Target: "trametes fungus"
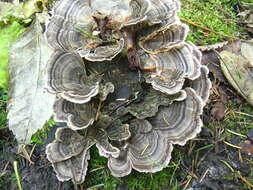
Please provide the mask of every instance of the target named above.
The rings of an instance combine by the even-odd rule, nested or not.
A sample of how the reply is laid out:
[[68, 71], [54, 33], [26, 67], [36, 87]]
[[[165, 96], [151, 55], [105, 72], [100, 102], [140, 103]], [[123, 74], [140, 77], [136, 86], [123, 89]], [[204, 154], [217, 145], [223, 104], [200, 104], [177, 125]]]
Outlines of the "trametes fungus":
[[185, 41], [188, 31], [188, 27], [180, 22], [177, 16], [180, 6], [180, 1], [174, 0], [61, 0], [54, 6], [51, 19], [47, 26], [46, 35], [48, 43], [55, 51], [48, 64], [48, 90], [58, 96], [54, 106], [55, 120], [68, 123], [68, 127], [57, 129], [55, 141], [49, 144], [46, 151], [48, 159], [52, 164], [59, 180], [64, 181], [72, 179], [74, 183], [82, 183], [85, 178], [89, 156], [89, 148], [95, 144], [99, 150], [100, 155], [108, 158], [108, 167], [114, 176], [121, 177], [128, 175], [134, 169], [140, 172], [158, 172], [170, 161], [173, 144], [183, 145], [199, 133], [202, 125], [201, 116], [204, 106], [208, 98], [211, 84], [208, 78], [208, 69], [201, 65], [201, 54], [194, 44]]

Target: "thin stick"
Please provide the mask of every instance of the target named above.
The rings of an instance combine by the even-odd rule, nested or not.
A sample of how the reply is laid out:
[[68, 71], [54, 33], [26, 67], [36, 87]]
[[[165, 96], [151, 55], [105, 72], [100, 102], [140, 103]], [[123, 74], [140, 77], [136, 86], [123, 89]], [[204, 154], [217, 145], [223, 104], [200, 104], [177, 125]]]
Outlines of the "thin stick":
[[241, 112], [237, 111], [233, 111], [236, 113], [242, 115], [248, 116], [253, 118], [253, 115]]
[[241, 175], [239, 171], [237, 171], [237, 174], [244, 183], [251, 188], [253, 188], [253, 186], [246, 178]]
[[144, 155], [145, 152], [149, 146], [149, 144], [147, 144], [142, 152], [141, 151], [141, 156]]
[[219, 160], [224, 164], [233, 172], [235, 172], [232, 166], [231, 166], [224, 160]]
[[189, 178], [186, 184], [183, 189], [184, 190], [186, 190], [193, 177], [191, 176], [189, 176]]
[[97, 121], [99, 117], [100, 113], [101, 105], [102, 105], [102, 101], [99, 101], [99, 103], [96, 115], [95, 120]]
[[18, 165], [17, 167], [18, 163], [19, 162], [15, 161], [13, 163], [15, 174], [15, 175], [17, 182], [19, 190], [22, 190], [21, 182], [20, 181], [20, 177], [18, 171]]
[[26, 145], [22, 146], [21, 150], [21, 154], [20, 155], [29, 161], [30, 165], [34, 165], [34, 162], [32, 161], [30, 156], [25, 147], [25, 146]]
[[238, 149], [242, 149], [242, 147], [234, 145], [234, 144], [229, 143], [225, 141], [223, 141], [224, 143], [231, 147]]
[[226, 129], [226, 131], [235, 135], [245, 138], [247, 138], [247, 136], [233, 131], [228, 129]]
[[90, 173], [103, 169], [107, 168], [104, 166], [101, 167], [93, 169], [90, 171], [88, 172]]
[[199, 181], [201, 183], [203, 181], [210, 169], [208, 168], [201, 177]]

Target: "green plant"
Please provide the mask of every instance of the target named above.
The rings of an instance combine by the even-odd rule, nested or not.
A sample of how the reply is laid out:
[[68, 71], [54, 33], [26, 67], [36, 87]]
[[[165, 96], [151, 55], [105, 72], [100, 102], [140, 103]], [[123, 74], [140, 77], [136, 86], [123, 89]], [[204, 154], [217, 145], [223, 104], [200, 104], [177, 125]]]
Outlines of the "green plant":
[[[182, 19], [188, 20], [200, 26], [201, 27], [195, 27], [197, 26], [190, 25], [191, 30], [188, 36], [188, 40], [189, 40], [199, 45], [203, 45], [212, 44], [223, 41], [229, 39], [223, 36], [239, 37], [239, 32], [242, 32], [242, 30], [237, 24], [238, 18], [236, 17], [236, 13], [233, 9], [233, 5], [238, 1], [216, 0], [207, 1], [189, 0], [182, 0], [182, 10], [179, 15]], [[209, 31], [201, 29], [203, 28], [207, 28], [218, 33], [213, 33]]]
[[31, 143], [44, 144], [45, 142], [46, 137], [47, 139], [47, 135], [53, 125], [55, 125], [55, 121], [52, 119], [50, 119], [44, 126], [41, 130], [39, 130], [33, 135], [31, 139]]
[[6, 105], [7, 103], [8, 98], [7, 91], [6, 89], [0, 88], [0, 128], [2, 128], [6, 127], [7, 117]]
[[7, 88], [8, 86], [8, 70], [7, 72], [8, 63], [10, 48], [11, 43], [15, 42], [17, 40], [21, 33], [23, 33], [25, 29], [17, 22], [15, 21], [10, 24], [3, 27], [0, 26], [0, 51], [0, 87], [3, 88]]

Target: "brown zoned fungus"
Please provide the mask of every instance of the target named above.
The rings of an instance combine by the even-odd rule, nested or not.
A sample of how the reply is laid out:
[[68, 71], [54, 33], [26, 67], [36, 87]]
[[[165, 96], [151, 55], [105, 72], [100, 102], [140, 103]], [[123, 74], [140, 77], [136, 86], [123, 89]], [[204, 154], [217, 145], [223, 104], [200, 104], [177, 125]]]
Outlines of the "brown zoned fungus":
[[60, 181], [71, 180], [76, 183], [82, 183], [85, 178], [89, 156], [89, 148], [95, 144], [99, 150], [100, 155], [108, 158], [108, 166], [114, 176], [119, 177], [128, 175], [132, 169], [142, 172], [156, 172], [162, 170], [164, 165], [169, 163], [174, 144], [184, 145], [188, 140], [193, 138], [200, 132], [202, 124], [201, 117], [203, 107], [208, 98], [211, 84], [208, 78], [208, 69], [201, 65], [201, 54], [194, 44], [185, 41], [188, 31], [188, 27], [180, 22], [177, 16], [181, 3], [177, 0], [61, 0], [54, 6], [51, 19], [47, 26], [46, 36], [49, 44], [55, 51], [48, 64], [48, 85], [49, 91], [58, 95], [54, 106], [55, 120], [67, 122], [68, 127], [57, 129], [55, 141], [47, 146], [47, 156], [54, 168]]

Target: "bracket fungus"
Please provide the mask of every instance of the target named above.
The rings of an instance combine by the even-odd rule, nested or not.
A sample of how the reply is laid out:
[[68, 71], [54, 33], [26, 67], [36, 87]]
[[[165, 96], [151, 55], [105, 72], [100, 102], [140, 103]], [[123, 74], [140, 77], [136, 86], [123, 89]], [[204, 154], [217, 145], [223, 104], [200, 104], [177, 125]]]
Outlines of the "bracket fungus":
[[208, 75], [208, 68], [201, 65], [201, 54], [194, 44], [185, 41], [189, 27], [181, 23], [177, 16], [181, 3], [177, 0], [93, 0], [62, 0], [57, 2], [52, 11], [52, 16], [47, 26], [46, 31], [47, 42], [55, 51], [48, 63], [48, 90], [58, 96], [54, 106], [55, 120], [68, 123], [68, 127], [60, 128], [56, 131], [56, 139], [46, 147], [47, 157], [52, 164], [59, 180], [64, 181], [72, 179], [74, 183], [82, 183], [85, 178], [89, 156], [89, 148], [95, 144], [99, 150], [100, 155], [108, 158], [108, 167], [114, 176], [121, 177], [128, 175], [134, 169], [140, 172], [156, 172], [162, 170], [164, 166], [169, 163], [174, 144], [184, 145], [188, 140], [193, 138], [200, 132], [202, 125], [201, 115], [208, 98], [211, 85]]

